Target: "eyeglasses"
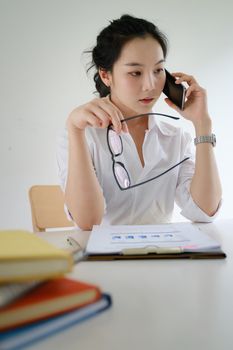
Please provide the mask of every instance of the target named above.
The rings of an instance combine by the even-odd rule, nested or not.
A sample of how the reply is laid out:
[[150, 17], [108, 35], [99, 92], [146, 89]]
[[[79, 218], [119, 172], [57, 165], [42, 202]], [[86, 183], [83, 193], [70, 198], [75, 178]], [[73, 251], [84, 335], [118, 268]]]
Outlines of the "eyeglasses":
[[[184, 158], [183, 160], [176, 164], [172, 166], [163, 172], [154, 177], [139, 183], [131, 185], [131, 181], [129, 173], [123, 163], [119, 161], [116, 161], [116, 158], [123, 154], [123, 144], [121, 136], [116, 133], [113, 129], [113, 125], [111, 123], [107, 129], [107, 141], [108, 147], [112, 157], [112, 166], [113, 174], [117, 184], [121, 190], [127, 190], [147, 183], [158, 178], [172, 170], [179, 165], [185, 161], [189, 159], [189, 157]], [[121, 121], [122, 123], [141, 117], [152, 115], [157, 115], [166, 117], [171, 118], [177, 120], [181, 118], [176, 117], [165, 114], [159, 113], [145, 113], [147, 114], [142, 114], [126, 118]]]

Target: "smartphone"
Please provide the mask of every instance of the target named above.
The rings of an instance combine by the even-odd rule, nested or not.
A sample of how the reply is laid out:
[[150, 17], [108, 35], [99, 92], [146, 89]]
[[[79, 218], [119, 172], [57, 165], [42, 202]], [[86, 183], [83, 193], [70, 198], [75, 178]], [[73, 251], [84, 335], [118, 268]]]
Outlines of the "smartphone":
[[175, 84], [176, 79], [165, 69], [166, 76], [166, 80], [163, 92], [172, 102], [182, 110], [184, 109], [185, 98], [185, 94], [186, 90], [183, 84]]

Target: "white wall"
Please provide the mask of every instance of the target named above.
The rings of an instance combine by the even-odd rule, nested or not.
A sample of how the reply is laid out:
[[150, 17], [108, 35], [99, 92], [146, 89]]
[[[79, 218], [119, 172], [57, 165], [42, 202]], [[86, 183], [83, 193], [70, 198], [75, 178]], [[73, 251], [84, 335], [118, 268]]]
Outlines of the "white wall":
[[[27, 193], [29, 187], [33, 184], [52, 184], [57, 182], [55, 155], [56, 136], [59, 129], [63, 127], [67, 114], [76, 106], [92, 98], [94, 89], [91, 78], [87, 78], [81, 52], [94, 44], [97, 33], [113, 19], [124, 13], [129, 13], [153, 21], [169, 36], [170, 48], [168, 59], [168, 66], [171, 71], [181, 70], [193, 74], [208, 91], [209, 109], [213, 120], [217, 141], [216, 155], [223, 184], [224, 194], [224, 201], [220, 218], [232, 217], [233, 210], [231, 204], [233, 196], [232, 180], [233, 124], [232, 120], [233, 110], [232, 104], [233, 80], [233, 27], [232, 23], [233, 5], [232, 1], [223, 0], [219, 2], [199, 0], [192, 1], [180, 0], [155, 1], [151, 0], [138, 1], [132, 0], [104, 1], [83, 2], [76, 0], [0, 0], [0, 116], [1, 120], [0, 133], [0, 228], [24, 228], [31, 229], [31, 221]], [[160, 100], [157, 110], [171, 112]], [[185, 127], [190, 128], [188, 122], [181, 121]]]

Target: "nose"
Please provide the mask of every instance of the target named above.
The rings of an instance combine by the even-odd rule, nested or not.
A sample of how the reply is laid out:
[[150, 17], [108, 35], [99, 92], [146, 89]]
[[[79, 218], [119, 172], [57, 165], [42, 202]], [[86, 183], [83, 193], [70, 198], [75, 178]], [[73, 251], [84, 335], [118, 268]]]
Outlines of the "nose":
[[145, 91], [150, 91], [154, 89], [155, 87], [156, 82], [156, 78], [153, 73], [148, 73], [144, 75], [142, 90]]

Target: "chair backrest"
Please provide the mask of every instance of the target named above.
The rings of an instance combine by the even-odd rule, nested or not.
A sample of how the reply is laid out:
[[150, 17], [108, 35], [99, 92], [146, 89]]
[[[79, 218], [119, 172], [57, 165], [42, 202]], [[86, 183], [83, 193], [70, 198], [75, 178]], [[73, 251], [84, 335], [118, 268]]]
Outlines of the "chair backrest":
[[29, 190], [29, 198], [31, 207], [32, 223], [34, 232], [44, 231], [48, 228], [57, 228], [70, 227], [74, 226], [73, 222], [68, 220], [64, 211], [64, 195], [59, 185], [33, 185]]

